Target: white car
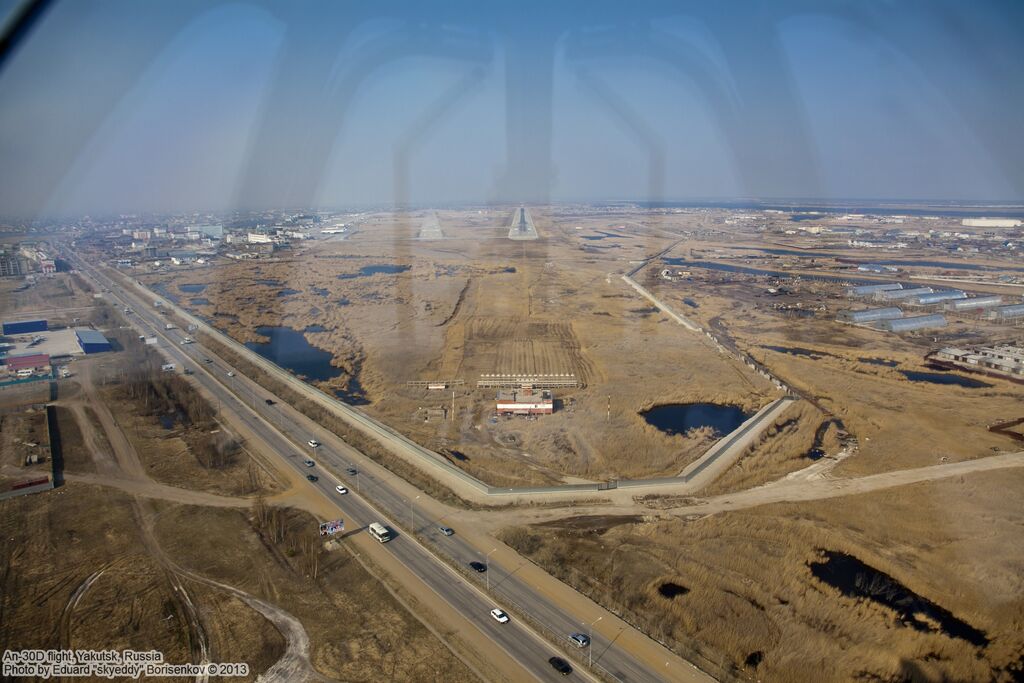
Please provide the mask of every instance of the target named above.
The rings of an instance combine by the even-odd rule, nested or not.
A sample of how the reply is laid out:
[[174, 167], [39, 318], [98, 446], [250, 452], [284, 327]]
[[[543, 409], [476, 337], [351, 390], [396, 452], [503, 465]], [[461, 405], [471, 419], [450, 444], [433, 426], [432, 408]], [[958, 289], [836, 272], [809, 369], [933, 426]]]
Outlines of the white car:
[[307, 443], [309, 447], [314, 448], [318, 448], [321, 444], [317, 441], [313, 439], [310, 439]]
[[228, 377], [234, 377], [235, 375], [236, 374], [232, 371], [229, 371], [227, 374]]
[[502, 610], [498, 608], [495, 608], [490, 611], [491, 616], [498, 622], [503, 624], [509, 622], [509, 618], [507, 614]]
[[313, 467], [315, 464], [313, 460], [309, 459], [305, 459], [303, 462], [306, 467]]
[[342, 485], [338, 485], [335, 487], [337, 492], [338, 493], [343, 495], [348, 493], [348, 489]]

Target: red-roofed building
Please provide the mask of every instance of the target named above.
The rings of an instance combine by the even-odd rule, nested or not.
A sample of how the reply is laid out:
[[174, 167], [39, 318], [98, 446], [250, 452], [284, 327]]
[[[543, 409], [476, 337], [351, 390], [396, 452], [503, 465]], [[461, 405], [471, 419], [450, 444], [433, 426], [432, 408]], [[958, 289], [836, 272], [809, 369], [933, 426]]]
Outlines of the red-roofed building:
[[9, 356], [4, 360], [9, 372], [15, 373], [20, 370], [35, 370], [44, 369], [50, 366], [50, 356], [47, 354], [30, 354], [32, 355], [13, 356]]
[[553, 396], [551, 390], [536, 390], [526, 387], [513, 391], [499, 391], [497, 395], [496, 409], [499, 414], [508, 415], [522, 415], [553, 414]]

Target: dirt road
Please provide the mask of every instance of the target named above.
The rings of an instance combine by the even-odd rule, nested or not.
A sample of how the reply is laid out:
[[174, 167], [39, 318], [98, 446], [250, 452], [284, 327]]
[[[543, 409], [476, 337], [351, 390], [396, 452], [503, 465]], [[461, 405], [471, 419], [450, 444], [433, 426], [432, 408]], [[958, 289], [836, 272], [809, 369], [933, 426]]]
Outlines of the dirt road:
[[461, 513], [473, 517], [475, 523], [491, 532], [513, 524], [528, 524], [571, 517], [591, 515], [616, 515], [661, 514], [677, 516], [706, 515], [779, 503], [812, 501], [859, 494], [975, 473], [1024, 466], [1024, 451], [912, 469], [894, 471], [854, 478], [835, 479], [818, 476], [812, 479], [798, 478], [784, 478], [771, 483], [743, 491], [704, 498], [687, 498], [685, 504], [654, 509], [641, 503], [617, 501], [608, 505], [542, 509], [538, 510], [524, 509], [503, 510], [499, 513], [482, 511]]

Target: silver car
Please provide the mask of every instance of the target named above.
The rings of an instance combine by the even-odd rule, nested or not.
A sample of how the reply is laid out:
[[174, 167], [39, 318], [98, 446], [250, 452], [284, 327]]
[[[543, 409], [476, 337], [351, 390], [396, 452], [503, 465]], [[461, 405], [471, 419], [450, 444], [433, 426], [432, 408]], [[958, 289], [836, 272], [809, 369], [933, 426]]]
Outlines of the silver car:
[[584, 648], [590, 645], [590, 638], [588, 635], [581, 633], [572, 633], [569, 637], [570, 641], [579, 648]]

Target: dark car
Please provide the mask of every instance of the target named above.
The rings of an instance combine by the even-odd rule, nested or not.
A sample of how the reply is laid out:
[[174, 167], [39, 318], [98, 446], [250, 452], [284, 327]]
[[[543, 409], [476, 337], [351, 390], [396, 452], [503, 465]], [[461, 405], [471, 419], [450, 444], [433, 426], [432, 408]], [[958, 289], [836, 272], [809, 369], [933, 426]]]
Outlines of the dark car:
[[318, 476], [310, 474], [306, 476], [307, 480], [311, 481], [309, 482], [314, 482], [318, 481]]
[[564, 676], [571, 674], [573, 670], [567, 661], [559, 657], [551, 657], [547, 662], [558, 672]]
[[274, 401], [271, 399], [265, 399], [265, 401], [266, 405], [270, 406], [275, 405], [275, 401]]
[[469, 563], [469, 567], [476, 571], [476, 572], [481, 573], [486, 572], [487, 568], [485, 564], [478, 561], [473, 561]]
[[351, 476], [354, 476], [358, 474], [358, 472], [355, 468], [351, 467], [350, 467], [346, 469], [347, 474]]

